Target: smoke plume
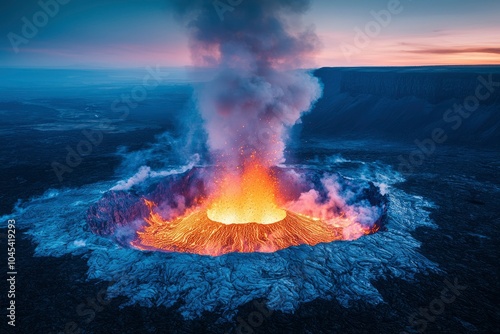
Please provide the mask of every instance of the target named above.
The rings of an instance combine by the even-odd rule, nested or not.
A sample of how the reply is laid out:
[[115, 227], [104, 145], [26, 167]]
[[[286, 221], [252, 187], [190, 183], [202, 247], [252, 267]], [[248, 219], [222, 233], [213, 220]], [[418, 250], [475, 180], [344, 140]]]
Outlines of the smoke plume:
[[309, 0], [233, 0], [229, 1], [179, 1], [174, 3], [189, 32], [192, 57], [195, 65], [212, 67], [218, 70], [214, 80], [197, 89], [197, 103], [208, 134], [208, 144], [215, 162], [227, 165], [243, 165], [252, 154], [262, 165], [271, 166], [284, 162], [284, 152], [288, 129], [299, 121], [302, 114], [310, 109], [312, 105], [321, 95], [321, 87], [317, 79], [305, 71], [297, 71], [315, 52], [319, 44], [318, 39], [311, 27], [302, 27], [299, 16], [309, 8]]

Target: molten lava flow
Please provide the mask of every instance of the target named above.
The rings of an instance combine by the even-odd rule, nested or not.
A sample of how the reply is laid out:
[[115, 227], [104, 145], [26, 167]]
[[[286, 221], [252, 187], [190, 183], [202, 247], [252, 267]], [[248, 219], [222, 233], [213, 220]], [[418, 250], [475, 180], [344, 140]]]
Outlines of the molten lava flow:
[[320, 243], [343, 239], [342, 228], [331, 227], [320, 221], [316, 221], [304, 216], [285, 211], [284, 219], [271, 224], [250, 223], [246, 224], [232, 224], [228, 225], [210, 220], [205, 211], [200, 210], [170, 222], [165, 222], [160, 215], [153, 213], [146, 219], [149, 224], [143, 232], [138, 232], [139, 238], [131, 243], [134, 247], [145, 250], [157, 250], [192, 253], [216, 256], [232, 252], [272, 252], [282, 249], [303, 244], [314, 245]]
[[284, 219], [286, 216], [286, 211], [277, 207], [275, 195], [276, 187], [276, 182], [270, 174], [269, 170], [257, 163], [253, 163], [245, 165], [242, 175], [226, 175], [219, 183], [220, 192], [211, 203], [207, 211], [207, 215], [210, 220], [226, 224], [244, 224], [249, 223], [270, 224]]

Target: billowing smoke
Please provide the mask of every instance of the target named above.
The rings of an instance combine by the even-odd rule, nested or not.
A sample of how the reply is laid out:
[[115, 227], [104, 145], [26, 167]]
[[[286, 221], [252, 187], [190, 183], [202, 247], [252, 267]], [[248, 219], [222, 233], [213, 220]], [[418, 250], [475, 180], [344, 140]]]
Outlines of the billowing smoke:
[[191, 51], [195, 65], [215, 67], [217, 71], [214, 80], [199, 88], [197, 92], [198, 108], [204, 120], [211, 152], [217, 163], [240, 165], [252, 154], [263, 164], [269, 166], [283, 162], [287, 130], [299, 121], [302, 113], [308, 111], [321, 94], [321, 87], [317, 79], [305, 71], [297, 70], [313, 55], [319, 44], [318, 39], [311, 27], [302, 27], [299, 18], [309, 7], [309, 0], [234, 0], [229, 3], [222, 1], [182, 1], [174, 2], [180, 15], [189, 29]]

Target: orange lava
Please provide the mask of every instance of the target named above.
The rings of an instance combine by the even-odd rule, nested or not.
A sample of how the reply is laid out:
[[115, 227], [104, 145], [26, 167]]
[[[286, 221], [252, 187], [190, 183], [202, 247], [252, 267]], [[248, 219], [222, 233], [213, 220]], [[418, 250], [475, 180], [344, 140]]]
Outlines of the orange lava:
[[293, 246], [305, 244], [311, 245], [338, 240], [355, 239], [362, 235], [373, 232], [343, 216], [336, 217], [327, 221], [282, 209], [278, 206], [276, 196], [276, 181], [269, 170], [259, 164], [255, 163], [246, 166], [241, 174], [227, 174], [217, 182], [218, 190], [200, 206], [187, 212], [182, 216], [170, 221], [165, 220], [156, 210], [156, 204], [148, 200], [144, 200], [150, 211], [150, 215], [146, 219], [148, 225], [138, 232], [138, 238], [130, 243], [136, 248], [144, 250], [156, 250], [191, 253], [216, 256], [232, 252], [272, 252]]
[[315, 221], [310, 218], [289, 212], [286, 212], [285, 218], [277, 222], [270, 224], [249, 223], [245, 224], [224, 224], [210, 220], [205, 211], [200, 210], [171, 222], [164, 222], [160, 215], [153, 213], [147, 220], [149, 224], [143, 232], [138, 232], [140, 238], [132, 242], [133, 247], [145, 250], [157, 250], [192, 253], [216, 256], [232, 252], [272, 252], [282, 249], [303, 244], [314, 245], [324, 242], [329, 242], [343, 239], [342, 228], [333, 228], [320, 221]]
[[207, 211], [207, 215], [210, 220], [226, 224], [242, 224], [251, 223], [268, 224], [283, 220], [286, 216], [286, 211], [277, 207], [275, 195], [276, 183], [266, 168], [257, 163], [253, 163], [245, 167], [242, 175], [225, 175], [219, 183], [220, 192], [211, 203]]

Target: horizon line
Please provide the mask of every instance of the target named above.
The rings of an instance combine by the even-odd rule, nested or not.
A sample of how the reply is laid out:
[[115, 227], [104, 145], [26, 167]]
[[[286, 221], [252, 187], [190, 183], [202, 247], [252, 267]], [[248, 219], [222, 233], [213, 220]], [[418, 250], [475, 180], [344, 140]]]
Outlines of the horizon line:
[[[182, 70], [180, 69], [209, 70], [216, 70], [218, 67], [205, 67], [188, 65], [182, 66], [165, 66], [156, 64], [154, 65], [150, 65], [127, 67], [84, 66], [78, 67], [74, 66], [4, 66], [0, 65], [0, 69], [4, 70], [7, 69], [30, 70], [136, 70], [134, 69], [141, 70], [145, 68], [145, 67], [158, 66], [162, 68], [175, 69]], [[500, 64], [483, 64], [479, 63], [477, 64], [439, 64], [417, 65], [367, 65], [347, 66], [341, 65], [323, 66], [303, 68], [297, 68], [291, 70], [314, 70], [326, 68], [414, 68], [437, 67], [500, 67]]]

